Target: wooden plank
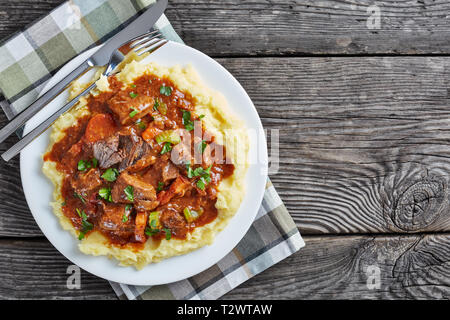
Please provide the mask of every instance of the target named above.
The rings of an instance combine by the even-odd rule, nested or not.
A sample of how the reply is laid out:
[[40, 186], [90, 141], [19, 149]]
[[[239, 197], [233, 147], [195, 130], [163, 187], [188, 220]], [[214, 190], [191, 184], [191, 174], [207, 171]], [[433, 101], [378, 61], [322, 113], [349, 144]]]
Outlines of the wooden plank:
[[[450, 168], [449, 129], [449, 63], [447, 58], [411, 57], [395, 58], [391, 57], [353, 58], [255, 58], [219, 59], [241, 82], [254, 101], [266, 129], [279, 129], [280, 167], [278, 173], [270, 176], [303, 234], [393, 233], [450, 231], [450, 213], [448, 201], [448, 177]], [[29, 213], [21, 191], [17, 159], [13, 163], [0, 166], [0, 211], [2, 215], [0, 235], [33, 236], [40, 234]], [[12, 140], [7, 144], [0, 146], [1, 151], [11, 144]]]
[[[294, 255], [260, 274], [226, 295], [223, 299], [363, 299], [411, 299], [450, 299], [450, 235], [445, 235], [374, 237], [348, 236], [306, 237], [307, 246]], [[69, 275], [67, 271], [71, 263], [62, 256], [45, 240], [22, 241], [0, 240], [0, 264], [2, 271], [0, 275], [0, 299], [18, 298], [23, 299], [116, 299], [115, 295], [107, 282], [82, 271], [81, 276], [81, 289], [68, 289], [66, 284]], [[275, 278], [277, 286], [272, 285]]]
[[81, 270], [80, 285], [80, 289], [69, 289], [67, 285], [68, 278], [70, 283], [74, 283], [69, 278], [73, 274], [73, 270], [68, 268], [74, 265], [63, 256], [46, 240], [40, 239], [21, 241], [9, 240], [0, 240], [0, 267], [2, 271], [0, 275], [0, 295], [1, 299], [116, 299], [117, 297], [108, 282]]
[[[242, 300], [264, 297], [264, 299], [450, 299], [450, 235], [441, 235], [386, 237], [306, 237], [306, 247], [299, 252], [259, 275], [234, 290], [223, 298]], [[277, 286], [273, 285], [275, 279]]]
[[[341, 0], [294, 0], [290, 1], [278, 0], [251, 0], [246, 1], [232, 0], [171, 0], [166, 13], [176, 30], [188, 44], [212, 56], [284, 55], [337, 54], [450, 54], [450, 45], [447, 40], [450, 34], [447, 13], [450, 8], [450, 1], [400, 1], [376, 2], [380, 11], [380, 29], [369, 29], [368, 24], [372, 27], [374, 19], [373, 2], [359, 0], [350, 2]], [[43, 15], [63, 1], [61, 0], [26, 0], [20, 1], [0, 0], [0, 38], [6, 37]]]

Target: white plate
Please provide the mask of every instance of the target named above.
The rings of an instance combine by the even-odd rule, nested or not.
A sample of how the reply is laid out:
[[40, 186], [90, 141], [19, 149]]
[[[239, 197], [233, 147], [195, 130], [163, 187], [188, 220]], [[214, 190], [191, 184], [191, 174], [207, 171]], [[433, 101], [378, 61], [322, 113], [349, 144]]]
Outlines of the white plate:
[[[120, 267], [114, 259], [92, 256], [81, 253], [78, 248], [79, 241], [68, 232], [62, 229], [49, 204], [52, 200], [53, 186], [42, 172], [42, 157], [49, 142], [49, 129], [22, 151], [20, 161], [22, 183], [27, 202], [38, 225], [50, 242], [68, 259], [83, 269], [99, 277], [116, 282], [135, 285], [157, 285], [178, 281], [200, 273], [218, 262], [236, 246], [248, 230], [255, 218], [262, 201], [267, 177], [267, 150], [261, 122], [253, 104], [243, 88], [233, 76], [214, 60], [193, 48], [173, 42], [169, 43], [146, 58], [144, 62], [153, 61], [166, 66], [192, 64], [209, 87], [217, 90], [224, 94], [233, 112], [246, 122], [247, 127], [256, 131], [260, 136], [251, 135], [250, 154], [259, 158], [251, 164], [246, 178], [247, 192], [239, 210], [226, 227], [216, 238], [213, 244], [184, 255], [170, 258], [158, 263], [149, 265], [139, 271], [132, 267]], [[65, 102], [68, 97], [68, 93], [63, 93], [46, 108], [27, 123], [24, 132], [29, 132], [50, 113]], [[44, 91], [74, 69], [96, 49], [96, 47], [70, 62], [54, 76]]]

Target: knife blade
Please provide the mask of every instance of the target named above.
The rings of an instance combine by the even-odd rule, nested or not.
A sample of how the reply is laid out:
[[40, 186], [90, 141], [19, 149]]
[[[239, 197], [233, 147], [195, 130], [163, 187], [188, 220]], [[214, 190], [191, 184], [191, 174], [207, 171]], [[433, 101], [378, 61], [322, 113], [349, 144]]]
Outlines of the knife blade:
[[96, 53], [86, 60], [78, 67], [20, 113], [14, 118], [4, 127], [0, 131], [0, 143], [4, 142], [9, 136], [22, 126], [46, 105], [58, 95], [72, 82], [94, 66], [104, 66], [108, 63], [112, 52], [126, 42], [148, 31], [157, 21], [166, 9], [168, 0], [159, 0], [149, 8], [141, 15], [130, 24], [105, 43]]

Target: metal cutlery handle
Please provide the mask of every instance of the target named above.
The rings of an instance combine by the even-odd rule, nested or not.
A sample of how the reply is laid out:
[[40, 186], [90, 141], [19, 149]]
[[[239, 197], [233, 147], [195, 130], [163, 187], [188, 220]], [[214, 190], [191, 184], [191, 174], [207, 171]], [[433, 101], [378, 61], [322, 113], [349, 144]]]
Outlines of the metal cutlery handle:
[[2, 158], [6, 161], [8, 161], [18, 154], [33, 140], [37, 137], [54, 123], [58, 117], [64, 113], [72, 107], [78, 102], [80, 98], [88, 94], [92, 89], [96, 88], [96, 84], [95, 82], [63, 107], [53, 114], [48, 118], [27, 134], [17, 143], [12, 147], [4, 153], [2, 154]]
[[57, 96], [60, 93], [74, 80], [84, 73], [92, 67], [92, 63], [88, 60], [81, 64], [81, 65], [39, 98], [33, 103], [19, 114], [3, 128], [0, 131], [0, 144], [8, 137], [22, 126], [30, 119], [41, 109]]

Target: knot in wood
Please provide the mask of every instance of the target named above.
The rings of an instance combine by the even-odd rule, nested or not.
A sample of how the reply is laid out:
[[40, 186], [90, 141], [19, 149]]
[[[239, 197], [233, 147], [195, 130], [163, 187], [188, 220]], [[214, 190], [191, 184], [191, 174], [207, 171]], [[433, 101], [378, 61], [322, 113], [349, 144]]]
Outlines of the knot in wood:
[[447, 184], [445, 180], [440, 178], [434, 178], [432, 179], [428, 179], [414, 183], [401, 193], [394, 206], [393, 214], [391, 218], [395, 225], [399, 228], [406, 231], [416, 231], [424, 228], [434, 222], [439, 215], [446, 202], [447, 190]]

